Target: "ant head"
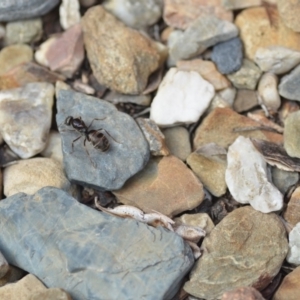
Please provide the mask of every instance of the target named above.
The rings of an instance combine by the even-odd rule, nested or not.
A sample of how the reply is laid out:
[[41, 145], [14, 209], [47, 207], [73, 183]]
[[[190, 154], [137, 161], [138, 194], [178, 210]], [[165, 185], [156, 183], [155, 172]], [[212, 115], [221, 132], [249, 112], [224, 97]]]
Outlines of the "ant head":
[[65, 122], [63, 122], [67, 125], [71, 125], [72, 121], [73, 121], [73, 117], [72, 116], [68, 116], [65, 120]]

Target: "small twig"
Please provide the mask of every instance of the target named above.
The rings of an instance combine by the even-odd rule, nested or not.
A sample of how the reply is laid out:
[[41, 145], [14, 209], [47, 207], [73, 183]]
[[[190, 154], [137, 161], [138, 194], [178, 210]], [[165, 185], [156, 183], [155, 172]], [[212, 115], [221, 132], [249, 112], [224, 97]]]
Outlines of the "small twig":
[[277, 133], [279, 132], [275, 129], [271, 127], [265, 126], [251, 126], [247, 127], [236, 127], [232, 129], [232, 132], [244, 132], [248, 131], [263, 130]]

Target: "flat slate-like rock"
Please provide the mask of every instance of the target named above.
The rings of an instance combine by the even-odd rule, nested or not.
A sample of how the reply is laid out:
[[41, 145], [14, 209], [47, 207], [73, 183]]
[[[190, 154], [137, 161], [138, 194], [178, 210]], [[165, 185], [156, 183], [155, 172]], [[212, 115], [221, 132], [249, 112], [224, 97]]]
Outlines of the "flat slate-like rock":
[[[62, 136], [62, 146], [64, 157], [64, 162], [66, 174], [70, 181], [81, 185], [93, 187], [97, 189], [110, 190], [115, 190], [122, 187], [125, 181], [141, 170], [145, 166], [148, 161], [150, 153], [149, 146], [142, 132], [136, 122], [127, 114], [118, 111], [115, 106], [103, 100], [80, 93], [63, 90], [58, 94], [57, 105], [58, 112], [56, 118], [59, 129]], [[92, 143], [87, 140], [84, 146], [84, 135], [79, 140], [74, 141], [83, 134], [75, 131], [73, 127], [65, 125], [65, 121], [68, 116], [76, 118], [81, 117], [87, 127], [93, 122], [89, 130], [93, 130], [104, 129], [99, 132], [104, 134], [108, 140], [110, 145], [109, 149], [104, 152], [93, 147]]]
[[69, 293], [73, 300], [90, 299], [88, 300], [141, 299], [153, 300], [162, 299], [171, 299], [180, 287], [180, 283], [193, 264], [194, 260], [190, 247], [176, 234], [161, 227], [157, 228], [150, 227], [131, 219], [123, 219], [99, 212], [79, 203], [73, 198], [61, 190], [49, 186], [40, 190], [32, 197], [21, 192], [0, 202], [0, 250], [6, 258], [8, 263], [19, 267], [36, 276], [49, 288], [54, 287], [61, 288]]

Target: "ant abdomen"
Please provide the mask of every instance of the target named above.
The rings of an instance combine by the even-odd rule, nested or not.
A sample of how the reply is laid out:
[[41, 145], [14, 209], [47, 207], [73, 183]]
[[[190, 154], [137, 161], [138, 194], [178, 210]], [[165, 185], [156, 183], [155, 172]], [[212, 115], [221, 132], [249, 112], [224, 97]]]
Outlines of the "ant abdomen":
[[110, 143], [108, 139], [103, 133], [98, 130], [90, 130], [89, 139], [95, 149], [97, 149], [103, 152], [106, 152], [110, 147]]

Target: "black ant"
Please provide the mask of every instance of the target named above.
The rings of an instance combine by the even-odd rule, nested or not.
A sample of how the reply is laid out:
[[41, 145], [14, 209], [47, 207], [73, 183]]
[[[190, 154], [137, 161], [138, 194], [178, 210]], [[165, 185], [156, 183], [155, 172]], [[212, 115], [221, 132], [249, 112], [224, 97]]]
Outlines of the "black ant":
[[88, 127], [85, 123], [81, 118], [82, 117], [77, 117], [75, 118], [71, 116], [68, 116], [65, 120], [64, 124], [73, 127], [75, 131], [79, 132], [81, 135], [72, 141], [72, 152], [74, 148], [74, 143], [82, 137], [86, 137], [85, 138], [83, 143], [86, 151], [94, 167], [95, 167], [93, 162], [92, 161], [88, 151], [86, 147], [86, 141], [90, 142], [94, 148], [99, 150], [102, 152], [106, 152], [110, 149], [110, 144], [109, 140], [105, 134], [100, 131], [103, 131], [108, 135], [116, 142], [118, 143], [106, 130], [101, 128], [96, 130], [90, 130], [90, 128], [95, 120], [103, 120], [106, 118], [98, 119], [94, 118]]

